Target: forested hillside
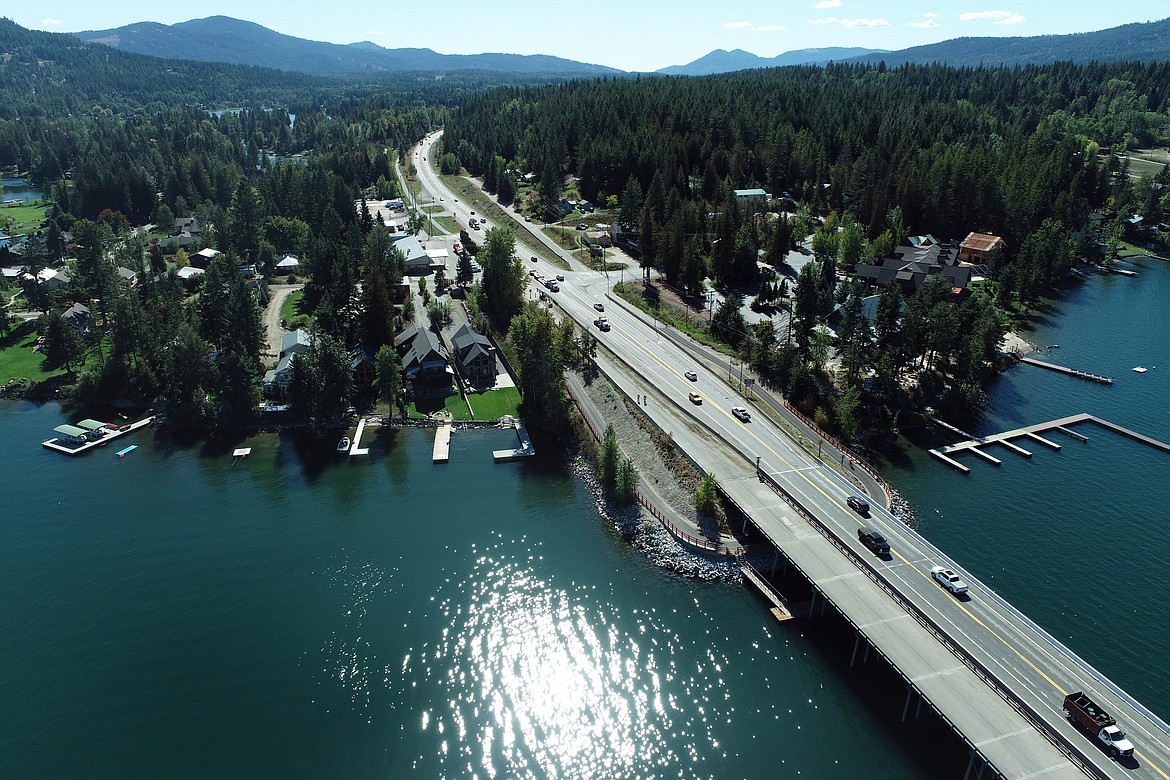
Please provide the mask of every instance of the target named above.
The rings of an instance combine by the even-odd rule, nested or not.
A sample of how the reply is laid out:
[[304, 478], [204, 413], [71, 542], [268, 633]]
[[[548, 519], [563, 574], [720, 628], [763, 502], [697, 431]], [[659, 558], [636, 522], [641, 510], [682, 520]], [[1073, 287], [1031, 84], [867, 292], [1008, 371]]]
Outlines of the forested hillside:
[[[919, 404], [969, 413], [978, 408], [982, 383], [994, 373], [1007, 316], [1021, 315], [1079, 261], [1106, 262], [1115, 254], [1128, 217], [1135, 213], [1153, 226], [1169, 207], [1170, 172], [1131, 178], [1124, 157], [1099, 152], [1166, 143], [1170, 135], [1170, 62], [1148, 64], [1055, 65], [1008, 69], [832, 65], [694, 78], [604, 80], [525, 90], [499, 90], [468, 98], [449, 120], [443, 141], [446, 166], [464, 165], [502, 193], [517, 190], [512, 176], [532, 172], [539, 190], [521, 195], [555, 219], [566, 187], [592, 202], [609, 204], [644, 265], [658, 269], [667, 283], [701, 300], [705, 277], [752, 294], [757, 307], [783, 306], [784, 336], [767, 320], [749, 329], [733, 292], [711, 319], [710, 333], [747, 356], [757, 371], [826, 427], [853, 438], [863, 418], [878, 431], [910, 390]], [[957, 296], [941, 275], [912, 290], [867, 288], [852, 274], [858, 263], [882, 263], [908, 235], [932, 234], [944, 241], [963, 239], [970, 232], [993, 234], [1007, 241], [977, 269], [980, 281]], [[784, 274], [789, 250], [810, 238], [815, 260], [802, 268], [789, 297], [783, 287], [759, 278], [761, 257]], [[861, 298], [880, 291], [876, 322], [865, 323]], [[769, 202], [736, 197], [732, 190], [756, 188], [778, 196]], [[833, 339], [821, 327], [836, 314], [842, 317]], [[835, 355], [834, 383], [825, 370]]]
[[[443, 122], [444, 102], [466, 85], [436, 86], [427, 92], [407, 84], [384, 90], [370, 84], [341, 86], [324, 80], [245, 67], [168, 62], [80, 44], [72, 37], [29, 32], [0, 21], [0, 166], [14, 167], [53, 195], [43, 226], [27, 235], [19, 256], [4, 250], [5, 265], [23, 265], [33, 276], [22, 282], [20, 304], [44, 315], [39, 325], [49, 368], [80, 369], [76, 391], [88, 401], [163, 399], [176, 422], [193, 425], [241, 425], [253, 422], [260, 390], [264, 286], [240, 274], [241, 263], [270, 269], [277, 251], [297, 251], [303, 258], [306, 310], [313, 313], [318, 336], [312, 355], [298, 365], [299, 409], [304, 416], [340, 416], [352, 391], [347, 348], [360, 343], [376, 348], [392, 339], [395, 322], [390, 299], [403, 272], [386, 234], [353, 205], [368, 192], [390, 197], [400, 194], [393, 168], [395, 154]], [[157, 224], [156, 236], [172, 232], [176, 218], [193, 216], [204, 228], [196, 243], [169, 253], [134, 227]], [[185, 281], [174, 273], [186, 266], [187, 254], [205, 246], [221, 250], [202, 276]], [[76, 301], [94, 313], [83, 336], [65, 323], [61, 313]], [[72, 283], [64, 289], [40, 285], [35, 274], [45, 268], [67, 271]], [[231, 106], [238, 99], [244, 107], [215, 113], [197, 104]], [[122, 283], [118, 267], [138, 275], [137, 287]], [[320, 374], [344, 364], [336, 386]], [[15, 326], [5, 309], [0, 335]]]

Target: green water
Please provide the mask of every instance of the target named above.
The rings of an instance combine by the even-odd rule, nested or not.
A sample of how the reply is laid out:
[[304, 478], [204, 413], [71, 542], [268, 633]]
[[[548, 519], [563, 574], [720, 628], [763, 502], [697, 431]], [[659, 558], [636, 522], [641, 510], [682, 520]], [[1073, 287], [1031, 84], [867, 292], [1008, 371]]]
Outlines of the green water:
[[[973, 470], [966, 477], [917, 450], [904, 465], [883, 472], [918, 507], [920, 531], [1016, 606], [1162, 717], [1170, 717], [1170, 682], [1164, 674], [1164, 649], [1170, 642], [1170, 596], [1163, 584], [1170, 543], [1166, 511], [1170, 504], [1170, 455], [1090, 424], [1077, 429], [1090, 438], [1085, 444], [1056, 431], [1044, 435], [1063, 447], [1058, 453], [1036, 442], [1017, 441], [1034, 455], [1025, 460], [999, 446], [988, 451], [1004, 461], [999, 468], [968, 455], [961, 460]], [[971, 434], [985, 435], [1087, 412], [1163, 442], [1170, 440], [1170, 264], [1149, 258], [1132, 265], [1139, 277], [1094, 276], [1065, 290], [1060, 302], [1046, 305], [1028, 340], [1046, 348], [1040, 359], [1115, 378], [1114, 385], [1101, 385], [1022, 364], [1008, 371], [991, 389], [989, 411]], [[1136, 365], [1150, 369], [1142, 375], [1131, 371]]]
[[[109, 447], [74, 459], [43, 450], [38, 442], [64, 418], [60, 408], [0, 403], [0, 452], [7, 478], [0, 541], [0, 777], [689, 778], [813, 777], [923, 778], [960, 775], [966, 758], [928, 718], [900, 726], [903, 689], [875, 664], [848, 668], [852, 639], [829, 620], [781, 626], [742, 585], [684, 579], [652, 566], [597, 514], [593, 498], [550, 447], [533, 463], [494, 465], [489, 452], [509, 442], [501, 431], [456, 433], [449, 465], [430, 463], [431, 432], [411, 430], [373, 437], [368, 458], [341, 460], [331, 452], [338, 436], [262, 436], [216, 446], [175, 444], [149, 428], [132, 436], [138, 448], [120, 460]], [[248, 461], [233, 464], [229, 449], [242, 443], [254, 449]]]

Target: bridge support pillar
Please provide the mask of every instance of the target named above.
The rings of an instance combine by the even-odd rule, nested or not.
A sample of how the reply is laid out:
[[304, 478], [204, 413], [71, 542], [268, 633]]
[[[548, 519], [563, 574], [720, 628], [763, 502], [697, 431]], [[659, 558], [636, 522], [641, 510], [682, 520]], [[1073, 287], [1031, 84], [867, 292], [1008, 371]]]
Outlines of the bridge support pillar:
[[856, 659], [857, 654], [861, 640], [861, 635], [859, 631], [856, 634], [854, 647], [851, 656], [850, 667], [853, 667]]
[[868, 663], [870, 652], [872, 645], [867, 641], [865, 645], [863, 657], [863, 665]]
[[901, 718], [901, 722], [905, 722], [907, 718], [912, 698], [914, 694], [914, 690], [913, 686], [908, 684], [907, 689], [907, 695], [903, 711]]
[[774, 555], [773, 563], [771, 569], [770, 577], [774, 577], [775, 575], [777, 565], [779, 561], [779, 551], [777, 550]]
[[987, 762], [977, 753], [975, 749], [970, 750], [970, 758], [964, 776], [964, 780], [969, 780], [973, 777], [977, 780], [983, 777], [984, 771], [987, 766]]
[[810, 601], [808, 616], [810, 618], [813, 616], [815, 609], [818, 592], [814, 587]]

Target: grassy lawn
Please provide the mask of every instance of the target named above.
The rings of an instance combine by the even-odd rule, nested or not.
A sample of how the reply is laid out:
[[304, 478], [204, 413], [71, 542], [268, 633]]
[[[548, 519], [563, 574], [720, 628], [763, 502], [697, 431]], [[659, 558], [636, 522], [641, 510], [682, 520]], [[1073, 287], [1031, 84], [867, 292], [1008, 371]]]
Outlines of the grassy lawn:
[[44, 370], [44, 355], [32, 351], [38, 336], [35, 320], [21, 324], [17, 329], [0, 339], [0, 385], [10, 380], [24, 378], [37, 382], [64, 373], [63, 369]]
[[0, 229], [7, 231], [15, 231], [22, 232], [37, 229], [45, 219], [45, 214], [51, 204], [46, 201], [36, 201], [31, 203], [12, 204], [0, 206]]
[[430, 414], [445, 409], [454, 420], [466, 421], [472, 419], [469, 409], [460, 395], [454, 394], [441, 399], [421, 399], [407, 405], [407, 416], [412, 419], [427, 419]]
[[506, 415], [519, 416], [518, 409], [521, 402], [521, 397], [517, 388], [511, 387], [487, 391], [481, 394], [474, 394], [469, 396], [469, 402], [475, 413], [475, 420], [487, 420], [498, 419]]
[[494, 420], [506, 415], [519, 416], [518, 410], [521, 400], [519, 392], [515, 387], [487, 391], [481, 394], [474, 394], [469, 397], [471, 406], [475, 411], [474, 417], [460, 395], [454, 394], [441, 399], [424, 399], [407, 405], [407, 416], [411, 419], [427, 419], [429, 415], [445, 409], [455, 421], [484, 420]]
[[458, 235], [461, 229], [461, 227], [452, 216], [442, 216], [432, 217], [435, 223], [448, 233]]
[[303, 297], [303, 290], [297, 290], [289, 295], [282, 304], [280, 314], [282, 322], [286, 324], [292, 322], [293, 318], [304, 313], [301, 308], [301, 304]]

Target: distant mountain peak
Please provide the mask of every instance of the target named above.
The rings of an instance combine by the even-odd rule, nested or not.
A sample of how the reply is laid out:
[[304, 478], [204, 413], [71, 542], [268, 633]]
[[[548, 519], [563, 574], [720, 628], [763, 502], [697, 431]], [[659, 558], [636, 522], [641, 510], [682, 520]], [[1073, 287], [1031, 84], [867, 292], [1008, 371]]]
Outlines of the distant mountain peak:
[[716, 49], [686, 65], [670, 66], [656, 72], [665, 75], [680, 75], [695, 76], [710, 75], [751, 69], [780, 67], [796, 65], [820, 65], [835, 61], [880, 53], [885, 51], [856, 47], [832, 47], [828, 48], [806, 49], [787, 52], [772, 58], [764, 58], [741, 49], [728, 50]]

